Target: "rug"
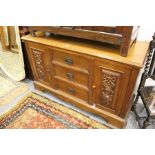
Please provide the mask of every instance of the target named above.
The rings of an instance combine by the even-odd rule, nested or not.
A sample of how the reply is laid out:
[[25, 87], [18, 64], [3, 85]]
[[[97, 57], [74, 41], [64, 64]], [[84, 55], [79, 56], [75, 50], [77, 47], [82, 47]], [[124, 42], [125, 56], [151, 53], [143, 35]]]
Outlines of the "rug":
[[10, 110], [4, 114], [0, 116], [0, 128], [11, 129], [20, 129], [18, 128], [25, 129], [104, 129], [108, 128], [107, 126], [80, 113], [74, 110], [63, 105], [59, 104], [39, 95], [34, 93], [31, 93], [26, 96], [20, 101]]
[[8, 103], [16, 97], [21, 94], [27, 90], [28, 90], [28, 89], [27, 85], [21, 82], [17, 82], [13, 80], [12, 80], [7, 76], [5, 74], [1, 69], [0, 67], [0, 106], [1, 106]]

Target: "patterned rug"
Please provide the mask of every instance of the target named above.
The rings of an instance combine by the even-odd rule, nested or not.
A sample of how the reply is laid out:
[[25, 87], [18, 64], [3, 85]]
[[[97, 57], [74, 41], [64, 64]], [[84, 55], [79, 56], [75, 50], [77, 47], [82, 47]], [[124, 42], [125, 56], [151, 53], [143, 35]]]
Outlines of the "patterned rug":
[[100, 123], [78, 112], [74, 110], [59, 104], [39, 95], [32, 93], [31, 93], [26, 96], [10, 110], [4, 114], [0, 116], [0, 128], [13, 129], [20, 129], [18, 128], [27, 129], [68, 129], [89, 129], [87, 128], [94, 129], [103, 129], [108, 128], [107, 126]]
[[7, 76], [5, 74], [1, 69], [0, 67], [0, 106], [1, 106], [8, 103], [9, 102], [19, 95], [26, 91], [27, 89], [28, 91], [28, 88], [26, 84], [19, 82], [15, 82], [17, 81], [12, 80]]

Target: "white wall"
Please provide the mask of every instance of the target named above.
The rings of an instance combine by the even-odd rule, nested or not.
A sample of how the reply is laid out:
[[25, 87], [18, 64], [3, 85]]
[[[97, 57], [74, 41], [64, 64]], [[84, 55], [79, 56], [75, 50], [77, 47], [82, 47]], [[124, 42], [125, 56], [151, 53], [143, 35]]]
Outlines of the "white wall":
[[152, 40], [152, 37], [155, 32], [155, 26], [140, 26], [140, 28], [137, 40], [142, 41], [148, 41]]

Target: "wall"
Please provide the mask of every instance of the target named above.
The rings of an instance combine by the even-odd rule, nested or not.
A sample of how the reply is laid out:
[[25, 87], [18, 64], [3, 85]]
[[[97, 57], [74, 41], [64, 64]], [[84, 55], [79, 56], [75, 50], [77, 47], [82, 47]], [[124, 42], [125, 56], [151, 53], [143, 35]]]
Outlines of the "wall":
[[142, 41], [148, 41], [152, 40], [152, 37], [155, 32], [155, 26], [140, 26], [140, 28], [137, 40]]

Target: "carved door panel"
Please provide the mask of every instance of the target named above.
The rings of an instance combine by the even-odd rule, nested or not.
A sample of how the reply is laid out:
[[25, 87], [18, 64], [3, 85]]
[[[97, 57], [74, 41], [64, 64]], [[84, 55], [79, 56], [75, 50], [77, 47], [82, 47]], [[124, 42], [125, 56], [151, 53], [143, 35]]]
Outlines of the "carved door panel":
[[131, 71], [124, 66], [123, 66], [106, 62], [96, 62], [95, 65], [94, 82], [93, 86], [94, 86], [93, 98], [94, 106], [98, 107], [98, 108], [112, 112], [119, 115], [121, 113], [121, 109], [124, 103], [126, 91], [127, 91], [128, 82], [130, 75]]
[[51, 70], [50, 61], [50, 57], [48, 52], [45, 47], [38, 44], [36, 44], [30, 43], [29, 46], [29, 51], [30, 61], [35, 79], [37, 81], [39, 81], [47, 85], [49, 85], [51, 82], [51, 76], [50, 74]]

